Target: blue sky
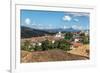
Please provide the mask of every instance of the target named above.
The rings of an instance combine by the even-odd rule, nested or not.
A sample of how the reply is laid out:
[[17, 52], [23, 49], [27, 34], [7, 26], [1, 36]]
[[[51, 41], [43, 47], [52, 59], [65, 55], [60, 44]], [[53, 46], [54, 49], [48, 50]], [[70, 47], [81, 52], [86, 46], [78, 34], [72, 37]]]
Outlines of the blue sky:
[[56, 11], [58, 12], [54, 11], [46, 11], [32, 10], [21, 10], [20, 15], [20, 22], [21, 26], [25, 26], [38, 29], [52, 29], [61, 28], [65, 29], [69, 28], [78, 29], [89, 29], [89, 13], [81, 12], [82, 13], [78, 12], [66, 12]]

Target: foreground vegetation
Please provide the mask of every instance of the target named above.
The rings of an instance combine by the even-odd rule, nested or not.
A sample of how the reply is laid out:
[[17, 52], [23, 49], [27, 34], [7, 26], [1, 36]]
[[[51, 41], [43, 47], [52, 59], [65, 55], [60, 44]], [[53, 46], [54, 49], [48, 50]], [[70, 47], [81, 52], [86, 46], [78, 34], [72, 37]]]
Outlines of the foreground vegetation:
[[[69, 32], [67, 32], [64, 36], [64, 38], [59, 40], [52, 40], [54, 41], [47, 40], [47, 39], [41, 42], [37, 42], [33, 43], [31, 40], [27, 40], [21, 43], [21, 50], [32, 51], [43, 51], [53, 49], [60, 49], [66, 51], [72, 50], [70, 49], [71, 45], [71, 40], [73, 43], [73, 33]], [[81, 39], [80, 42], [84, 44], [89, 44], [89, 36], [87, 35], [86, 37], [85, 33], [83, 33], [79, 34], [79, 35]]]
[[64, 40], [52, 41], [47, 40], [40, 42], [42, 43], [37, 43], [34, 45], [28, 40], [24, 42], [21, 46], [22, 51], [23, 50], [30, 51], [43, 51], [53, 49], [60, 49], [66, 51], [72, 50], [70, 48], [71, 44], [67, 42], [67, 41], [63, 39]]

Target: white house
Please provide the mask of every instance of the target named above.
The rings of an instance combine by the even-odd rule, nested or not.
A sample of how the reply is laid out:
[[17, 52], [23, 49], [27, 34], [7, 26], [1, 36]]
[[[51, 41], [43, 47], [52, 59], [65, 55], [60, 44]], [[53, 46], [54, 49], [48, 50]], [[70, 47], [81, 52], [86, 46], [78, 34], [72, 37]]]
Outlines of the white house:
[[58, 32], [55, 36], [55, 37], [60, 38], [64, 38], [63, 34], [60, 32]]
[[81, 40], [79, 38], [75, 38], [74, 41], [75, 42], [79, 42]]
[[59, 32], [54, 36], [57, 37], [61, 37], [61, 32]]

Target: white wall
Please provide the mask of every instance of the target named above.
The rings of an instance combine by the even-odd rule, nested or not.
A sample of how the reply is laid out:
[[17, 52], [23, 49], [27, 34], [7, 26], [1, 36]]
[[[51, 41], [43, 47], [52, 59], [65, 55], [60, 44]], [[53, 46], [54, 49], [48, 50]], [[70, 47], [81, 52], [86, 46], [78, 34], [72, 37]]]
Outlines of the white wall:
[[[1, 32], [0, 37], [0, 73], [8, 73], [8, 71], [10, 66], [9, 62], [10, 64], [10, 1], [8, 0], [0, 0], [0, 10], [1, 8], [0, 13], [0, 34]], [[57, 3], [55, 2], [62, 2], [72, 4], [70, 3], [79, 4], [94, 5], [96, 6], [96, 24], [95, 24], [97, 28], [95, 29], [97, 29], [96, 34], [97, 32], [97, 35], [93, 35], [97, 37], [96, 40], [97, 38], [97, 65], [96, 67], [82, 68], [78, 68], [78, 69], [76, 68], [68, 69], [61, 71], [63, 70], [57, 70], [42, 72], [45, 73], [57, 73], [55, 72], [60, 73], [68, 73], [66, 72], [73, 73], [81, 73], [79, 72], [84, 73], [99, 73], [100, 69], [100, 56], [99, 58], [100, 54], [100, 50], [99, 43], [100, 43], [99, 41], [100, 35], [99, 30], [100, 32], [100, 21], [99, 23], [100, 19], [100, 4], [99, 0], [32, 0], [35, 1], [43, 1], [47, 2], [48, 1]], [[41, 71], [40, 73], [42, 73]]]

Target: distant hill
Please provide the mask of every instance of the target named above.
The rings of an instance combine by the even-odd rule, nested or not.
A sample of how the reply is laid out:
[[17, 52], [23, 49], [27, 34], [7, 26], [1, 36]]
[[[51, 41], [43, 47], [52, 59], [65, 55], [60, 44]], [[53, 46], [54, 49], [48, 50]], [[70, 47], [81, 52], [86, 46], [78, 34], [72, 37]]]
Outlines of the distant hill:
[[81, 30], [70, 28], [62, 29], [64, 28], [59, 28], [57, 29], [45, 29], [45, 31], [57, 33], [58, 32], [79, 32]]
[[34, 36], [35, 37], [40, 36], [44, 36], [46, 34], [52, 34], [50, 33], [49, 32], [37, 29], [34, 29], [29, 27], [21, 26], [21, 37], [24, 38], [29, 38]]
[[21, 37], [24, 38], [29, 38], [34, 36], [34, 37], [47, 35], [51, 35], [55, 34], [59, 32], [79, 32], [81, 30], [70, 28], [62, 29], [64, 28], [52, 29], [37, 29], [24, 26], [21, 26]]

